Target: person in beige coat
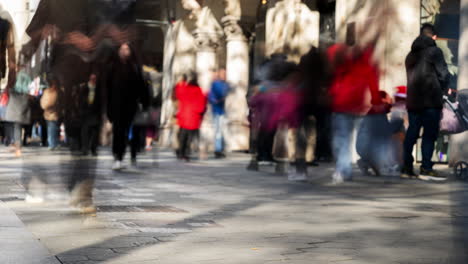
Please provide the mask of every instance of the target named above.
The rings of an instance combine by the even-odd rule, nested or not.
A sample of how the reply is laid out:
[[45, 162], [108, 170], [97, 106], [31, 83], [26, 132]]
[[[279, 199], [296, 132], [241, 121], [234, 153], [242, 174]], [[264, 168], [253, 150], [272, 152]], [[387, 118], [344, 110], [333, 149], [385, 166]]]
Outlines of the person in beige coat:
[[52, 80], [50, 83], [50, 87], [45, 90], [41, 98], [40, 102], [41, 106], [44, 111], [44, 117], [47, 123], [47, 128], [48, 142], [49, 150], [53, 150], [57, 148], [59, 143], [59, 129], [58, 122], [59, 118], [58, 107], [58, 89], [59, 85], [57, 80]]

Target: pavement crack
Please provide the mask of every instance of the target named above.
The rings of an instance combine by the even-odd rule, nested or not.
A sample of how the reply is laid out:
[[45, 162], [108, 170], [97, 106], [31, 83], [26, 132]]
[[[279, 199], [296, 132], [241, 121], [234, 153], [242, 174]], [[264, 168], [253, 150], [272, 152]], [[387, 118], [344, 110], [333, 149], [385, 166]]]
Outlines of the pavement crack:
[[54, 256], [57, 260], [59, 263], [64, 264], [60, 259], [58, 256]]

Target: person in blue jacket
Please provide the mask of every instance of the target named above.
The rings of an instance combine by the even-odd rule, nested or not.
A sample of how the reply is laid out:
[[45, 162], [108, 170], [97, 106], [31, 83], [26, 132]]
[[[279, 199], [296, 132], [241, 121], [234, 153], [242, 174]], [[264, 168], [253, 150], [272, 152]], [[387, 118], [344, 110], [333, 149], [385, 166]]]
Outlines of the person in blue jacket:
[[225, 143], [223, 133], [225, 118], [226, 111], [225, 110], [225, 101], [228, 94], [230, 90], [230, 86], [226, 81], [226, 71], [223, 67], [214, 73], [214, 80], [211, 86], [211, 89], [208, 96], [208, 100], [212, 107], [213, 116], [215, 131], [215, 158], [224, 158], [225, 156], [224, 149], [225, 151]]

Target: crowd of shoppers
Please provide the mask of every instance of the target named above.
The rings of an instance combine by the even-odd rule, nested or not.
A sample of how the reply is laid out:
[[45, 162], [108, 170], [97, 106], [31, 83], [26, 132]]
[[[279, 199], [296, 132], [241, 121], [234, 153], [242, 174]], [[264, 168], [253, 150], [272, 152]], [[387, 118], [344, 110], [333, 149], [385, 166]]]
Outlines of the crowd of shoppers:
[[[375, 46], [372, 42], [363, 46], [340, 44], [331, 45], [325, 52], [313, 47], [296, 65], [283, 54], [275, 54], [261, 65], [257, 72], [257, 77], [248, 97], [252, 160], [247, 169], [259, 170], [261, 165], [274, 164], [277, 172], [287, 174], [290, 181], [303, 181], [307, 179], [309, 165], [317, 166], [322, 162], [336, 161], [332, 182], [338, 184], [353, 179], [353, 152], [358, 154], [357, 164], [364, 175], [388, 175], [415, 178], [413, 151], [422, 129], [422, 163], [418, 177], [424, 180], [445, 180], [433, 168], [432, 156], [435, 142], [438, 138], [443, 96], [447, 89], [448, 70], [442, 52], [436, 45], [434, 26], [426, 24], [421, 28], [421, 34], [414, 42], [406, 61], [408, 84], [395, 89], [394, 95], [384, 92], [379, 89], [380, 70], [375, 55]], [[95, 63], [82, 82], [71, 82], [61, 75], [31, 76], [19, 66], [15, 84], [4, 91], [0, 101], [4, 143], [12, 146], [16, 156], [22, 156], [21, 147], [24, 142], [23, 135], [41, 137], [41, 145], [53, 151], [67, 145], [74, 154], [98, 156], [99, 135], [105, 122], [109, 121], [112, 126], [112, 153], [114, 157], [113, 170], [119, 171], [125, 168], [124, 159], [127, 147], [130, 146], [130, 166], [137, 169], [137, 153], [143, 149], [150, 150], [158, 131], [161, 102], [160, 77], [155, 69], [141, 63], [137, 52], [127, 40], [114, 45], [101, 64]], [[226, 102], [233, 89], [226, 79], [226, 69], [213, 70], [212, 82], [206, 92], [199, 84], [196, 72], [189, 72], [181, 76], [173, 90], [173, 99], [176, 103], [177, 135], [176, 155], [179, 160], [190, 161], [192, 150], [198, 150], [200, 132], [203, 125], [213, 126], [212, 147], [216, 159], [225, 158], [228, 151], [225, 138], [227, 129]], [[70, 181], [70, 192], [79, 194], [73, 204], [84, 204], [88, 211], [95, 211], [92, 205], [93, 177], [82, 177], [78, 175]], [[311, 145], [315, 146], [312, 157], [308, 155]], [[315, 143], [310, 143], [315, 128]], [[77, 166], [90, 166], [79, 161]]]

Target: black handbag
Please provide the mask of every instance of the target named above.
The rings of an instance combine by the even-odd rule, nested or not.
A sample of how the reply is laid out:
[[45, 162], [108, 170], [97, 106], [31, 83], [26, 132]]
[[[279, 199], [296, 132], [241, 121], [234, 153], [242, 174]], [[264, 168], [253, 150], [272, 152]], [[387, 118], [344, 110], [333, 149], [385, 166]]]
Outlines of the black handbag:
[[139, 126], [154, 126], [158, 127], [159, 126], [160, 118], [160, 110], [159, 108], [149, 107], [146, 111], [140, 110], [137, 112], [133, 121], [133, 124]]

